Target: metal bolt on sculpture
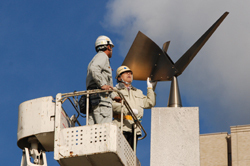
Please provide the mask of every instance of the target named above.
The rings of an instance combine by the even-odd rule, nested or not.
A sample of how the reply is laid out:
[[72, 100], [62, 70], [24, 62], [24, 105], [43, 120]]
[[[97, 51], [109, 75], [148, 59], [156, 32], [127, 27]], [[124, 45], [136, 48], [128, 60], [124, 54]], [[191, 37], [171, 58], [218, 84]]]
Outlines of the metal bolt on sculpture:
[[167, 53], [168, 48], [170, 43], [170, 41], [164, 43], [162, 49], [155, 43], [149, 38], [141, 32], [139, 31], [122, 65], [127, 65], [133, 72], [133, 78], [136, 80], [146, 80], [148, 76], [154, 81], [172, 81], [171, 86], [168, 103], [168, 107], [182, 107], [182, 106], [178, 84], [177, 77], [182, 74], [182, 73], [193, 59], [207, 41], [217, 28], [222, 22], [229, 13], [230, 12], [226, 12], [196, 41], [196, 42], [183, 54], [175, 64], [173, 62]]

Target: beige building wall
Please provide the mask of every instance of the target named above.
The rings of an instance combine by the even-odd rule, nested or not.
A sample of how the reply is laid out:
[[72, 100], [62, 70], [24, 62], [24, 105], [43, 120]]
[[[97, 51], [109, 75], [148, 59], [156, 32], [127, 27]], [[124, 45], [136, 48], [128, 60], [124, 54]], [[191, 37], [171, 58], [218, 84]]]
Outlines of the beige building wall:
[[200, 166], [228, 166], [228, 134], [226, 133], [213, 133], [211, 134], [204, 134], [200, 135]]
[[250, 125], [244, 125], [240, 126], [232, 126], [231, 129], [231, 133], [232, 159], [232, 166], [250, 166]]
[[226, 133], [220, 133], [204, 134], [200, 135], [200, 165], [203, 166], [250, 166], [250, 125], [243, 125], [239, 126], [231, 126], [231, 134], [229, 135]]

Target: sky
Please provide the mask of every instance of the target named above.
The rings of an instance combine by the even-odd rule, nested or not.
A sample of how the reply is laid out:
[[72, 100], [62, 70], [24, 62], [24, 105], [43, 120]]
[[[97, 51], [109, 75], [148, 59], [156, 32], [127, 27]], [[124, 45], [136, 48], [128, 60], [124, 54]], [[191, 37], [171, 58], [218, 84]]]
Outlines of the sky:
[[[230, 132], [230, 126], [250, 124], [250, 90], [249, 85], [250, 77], [247, 73], [250, 69], [249, 60], [250, 30], [249, 9], [250, 2], [246, 0], [235, 1], [231, 0], [213, 0], [207, 1], [191, 0], [187, 1], [179, 0], [156, 0], [152, 1], [146, 0], [112, 0], [104, 1], [100, 0], [92, 1], [70, 0], [72, 1], [60, 0], [46, 1], [38, 0], [34, 1], [30, 0], [22, 1], [21, 0], [0, 1], [0, 76], [1, 97], [0, 104], [2, 112], [0, 146], [1, 144], [0, 157], [1, 165], [20, 165], [22, 151], [17, 145], [18, 106], [25, 101], [46, 96], [51, 96], [55, 97], [57, 93], [62, 93], [86, 90], [85, 80], [87, 71], [87, 65], [95, 54], [94, 44], [97, 37], [103, 35], [110, 37], [115, 46], [113, 50], [113, 55], [110, 60], [114, 79], [116, 70], [122, 63], [138, 31], [142, 32], [155, 42], [160, 48], [166, 40], [171, 42], [167, 53], [175, 63], [192, 45], [224, 12], [228, 10], [229, 14], [186, 69], [178, 78], [179, 85], [183, 107], [199, 107], [200, 133]], [[148, 133], [147, 137], [138, 143], [137, 155], [143, 166], [148, 166], [150, 162], [150, 126], [151, 114], [149, 108], [145, 113], [142, 124]], [[156, 107], [166, 107], [170, 88], [170, 82], [159, 82], [156, 87], [157, 101]], [[146, 81], [138, 81], [134, 80], [133, 85], [142, 90], [146, 94]], [[48, 166], [59, 165], [53, 158], [53, 151], [47, 154]]]

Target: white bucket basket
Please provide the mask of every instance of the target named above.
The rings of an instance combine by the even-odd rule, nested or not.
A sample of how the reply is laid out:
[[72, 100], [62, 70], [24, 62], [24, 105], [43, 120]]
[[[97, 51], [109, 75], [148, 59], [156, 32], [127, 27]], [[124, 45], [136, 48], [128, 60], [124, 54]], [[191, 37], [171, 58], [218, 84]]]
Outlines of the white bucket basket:
[[91, 125], [83, 126], [71, 127], [71, 125], [66, 125], [68, 117], [62, 109], [60, 100], [62, 95], [59, 93], [56, 97], [55, 126], [54, 159], [58, 161], [61, 166], [114, 166], [133, 166], [140, 165], [140, 163], [136, 156], [135, 152], [134, 152], [116, 124], [112, 123], [108, 123]]
[[135, 166], [137, 162], [137, 159], [134, 152], [116, 125], [112, 123], [108, 123], [104, 124], [99, 124], [88, 126], [82, 126], [62, 129], [60, 135], [61, 137], [59, 145], [55, 147], [58, 148], [59, 158], [58, 162], [62, 165], [68, 166], [71, 165], [79, 166], [82, 165], [94, 165], [98, 166], [113, 165], [120, 166], [118, 165]]

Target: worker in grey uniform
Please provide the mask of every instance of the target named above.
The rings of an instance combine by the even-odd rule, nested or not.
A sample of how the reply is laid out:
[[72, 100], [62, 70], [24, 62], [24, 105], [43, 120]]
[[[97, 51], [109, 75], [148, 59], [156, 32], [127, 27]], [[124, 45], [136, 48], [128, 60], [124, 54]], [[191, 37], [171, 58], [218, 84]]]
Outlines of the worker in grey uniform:
[[[149, 78], [147, 80], [147, 96], [143, 95], [143, 92], [139, 89], [136, 88], [132, 86], [133, 76], [133, 72], [126, 66], [121, 66], [117, 69], [116, 76], [117, 82], [118, 84], [113, 88], [116, 89], [123, 94], [128, 103], [136, 116], [140, 121], [143, 117], [144, 112], [144, 108], [149, 109], [155, 106], [156, 102], [156, 95], [154, 91], [157, 82], [151, 82]], [[124, 106], [123, 108], [123, 128], [122, 126], [123, 133], [128, 142], [133, 149], [134, 147], [134, 132], [133, 128], [134, 120], [133, 120], [131, 115], [128, 110]], [[113, 102], [114, 123], [116, 123], [120, 128], [121, 126], [121, 103], [117, 102]], [[135, 133], [136, 131], [136, 141], [138, 141], [138, 138], [141, 134], [140, 128], [136, 128]]]
[[[114, 46], [111, 40], [106, 36], [99, 36], [96, 40], [95, 44], [95, 48], [97, 53], [88, 65], [86, 82], [87, 90], [100, 89], [104, 90], [108, 90], [113, 89], [112, 70], [110, 66], [110, 62], [109, 60], [112, 56], [112, 49]], [[89, 125], [103, 123], [112, 122], [113, 115], [112, 110], [112, 99], [115, 100], [119, 101], [121, 99], [114, 93], [106, 92], [104, 93], [100, 93], [100, 100], [97, 104], [97, 105], [92, 106], [89, 115]]]

